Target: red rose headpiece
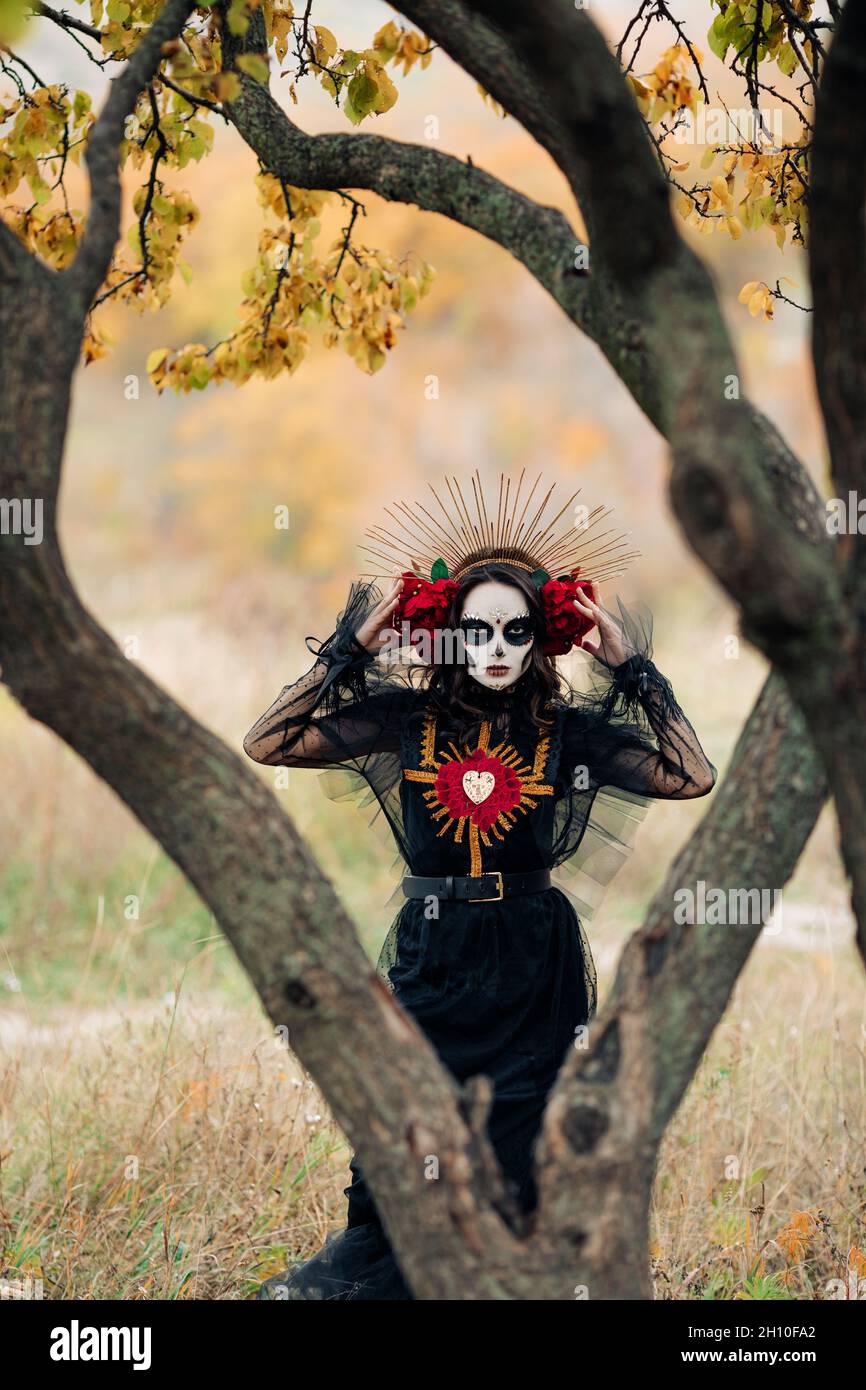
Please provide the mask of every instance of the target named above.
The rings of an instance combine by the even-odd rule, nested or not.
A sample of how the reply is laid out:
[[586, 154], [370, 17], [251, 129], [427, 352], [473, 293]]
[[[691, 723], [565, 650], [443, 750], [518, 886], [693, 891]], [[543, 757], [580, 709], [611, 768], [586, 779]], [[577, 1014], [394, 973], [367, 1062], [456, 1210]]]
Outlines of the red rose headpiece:
[[[503, 474], [499, 480], [498, 499], [486, 498], [477, 469], [472, 478], [472, 507], [466, 504], [457, 478], [445, 479], [452, 505], [451, 513], [430, 485], [440, 516], [419, 503], [414, 510], [399, 502], [387, 513], [403, 535], [378, 527], [366, 532], [376, 545], [361, 547], [380, 562], [410, 564], [403, 571], [403, 591], [393, 624], [398, 627], [407, 622], [413, 635], [443, 627], [462, 578], [472, 570], [490, 564], [506, 564], [527, 572], [538, 589], [545, 616], [543, 650], [550, 655], [566, 654], [593, 626], [573, 606], [576, 593], [621, 573], [638, 553], [625, 549], [626, 536], [595, 530], [611, 511], [600, 506], [592, 510], [576, 504], [576, 492], [554, 516], [549, 515], [553, 486], [536, 499], [540, 477], [524, 492], [525, 470], [514, 485]], [[571, 508], [569, 522], [562, 521]], [[391, 577], [380, 572], [373, 577]]]
[[[447, 569], [442, 561], [443, 575], [426, 580], [411, 571], [402, 573], [403, 587], [399, 604], [395, 616], [394, 624], [398, 629], [405, 622], [409, 624], [413, 636], [418, 631], [432, 632], [444, 626], [449, 609], [458, 589], [458, 584], [447, 576]], [[434, 563], [433, 572], [438, 568]]]
[[592, 581], [578, 579], [576, 573], [561, 576], [555, 579], [548, 579], [540, 585], [540, 595], [545, 615], [545, 636], [543, 642], [543, 651], [549, 655], [564, 655], [575, 645], [579, 645], [581, 638], [592, 629], [593, 623], [576, 609], [574, 600], [577, 593], [588, 588]]

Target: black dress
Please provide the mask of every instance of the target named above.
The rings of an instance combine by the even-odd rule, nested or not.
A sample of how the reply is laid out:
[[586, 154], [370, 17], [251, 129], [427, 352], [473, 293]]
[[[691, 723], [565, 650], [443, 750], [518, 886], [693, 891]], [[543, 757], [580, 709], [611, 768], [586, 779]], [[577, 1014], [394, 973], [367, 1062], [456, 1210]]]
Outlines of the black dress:
[[[519, 1210], [533, 1207], [532, 1151], [547, 1097], [567, 1050], [595, 1008], [595, 973], [579, 914], [587, 918], [627, 852], [646, 806], [647, 761], [683, 769], [673, 739], [665, 739], [665, 724], [681, 714], [668, 684], [649, 660], [650, 625], [620, 610], [640, 653], [588, 695], [574, 693], [549, 709], [549, 724], [541, 731], [526, 717], [519, 682], [508, 693], [478, 692], [487, 713], [468, 738], [456, 736], [444, 711], [411, 667], [383, 671], [352, 637], [376, 593], [357, 585], [334, 635], [319, 647], [317, 664], [303, 680], [285, 689], [253, 731], [258, 759], [340, 768], [326, 776], [330, 796], [354, 795], [386, 818], [409, 873], [428, 877], [569, 867], [572, 879], [538, 893], [485, 903], [413, 898], [404, 902], [382, 948], [378, 969], [460, 1083], [482, 1073], [494, 1083], [489, 1135]], [[388, 1243], [356, 1155], [351, 1165], [347, 1224], [313, 1258], [262, 1285], [261, 1298], [390, 1300], [412, 1298]], [[639, 715], [645, 705], [653, 710], [652, 723]]]

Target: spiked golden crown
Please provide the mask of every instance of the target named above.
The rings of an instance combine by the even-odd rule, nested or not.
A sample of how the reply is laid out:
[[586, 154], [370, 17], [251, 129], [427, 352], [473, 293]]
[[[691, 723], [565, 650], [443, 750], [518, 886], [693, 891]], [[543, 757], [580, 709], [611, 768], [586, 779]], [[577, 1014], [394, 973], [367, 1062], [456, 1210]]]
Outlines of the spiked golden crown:
[[374, 543], [360, 548], [386, 569], [373, 571], [368, 578], [389, 578], [395, 565], [424, 579], [458, 581], [470, 570], [491, 563], [502, 563], [527, 571], [539, 586], [555, 575], [576, 576], [598, 583], [623, 573], [640, 552], [627, 549], [628, 534], [598, 529], [611, 514], [611, 509], [600, 505], [591, 510], [578, 503], [579, 488], [558, 509], [553, 500], [556, 484], [544, 487], [540, 476], [529, 486], [523, 469], [515, 483], [503, 473], [487, 497], [477, 468], [471, 478], [472, 497], [467, 501], [457, 477], [445, 477], [450, 509], [431, 483], [432, 504], [397, 502], [385, 510], [394, 526], [375, 526], [364, 533]]

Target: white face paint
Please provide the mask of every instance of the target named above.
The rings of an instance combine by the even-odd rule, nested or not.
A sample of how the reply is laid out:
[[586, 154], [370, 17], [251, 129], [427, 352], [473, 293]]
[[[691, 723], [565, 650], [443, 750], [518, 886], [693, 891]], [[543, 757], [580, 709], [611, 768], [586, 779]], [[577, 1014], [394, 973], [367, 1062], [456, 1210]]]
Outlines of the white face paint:
[[535, 638], [531, 618], [524, 595], [515, 586], [498, 581], [484, 580], [466, 592], [461, 607], [461, 626], [465, 638], [468, 673], [480, 684], [492, 690], [505, 689], [519, 679], [528, 666]]

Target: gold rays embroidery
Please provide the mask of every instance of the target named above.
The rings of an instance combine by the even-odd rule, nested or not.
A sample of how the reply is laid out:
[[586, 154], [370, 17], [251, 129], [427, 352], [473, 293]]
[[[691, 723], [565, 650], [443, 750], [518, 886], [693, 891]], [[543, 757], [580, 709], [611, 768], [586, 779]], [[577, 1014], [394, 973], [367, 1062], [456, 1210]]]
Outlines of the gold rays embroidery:
[[431, 708], [426, 711], [423, 719], [421, 739], [421, 753], [420, 762], [422, 768], [435, 765], [435, 752], [436, 720], [435, 711]]
[[533, 768], [533, 780], [539, 780], [542, 778], [549, 754], [551, 740], [549, 735], [544, 735], [539, 739], [536, 750]]
[[518, 815], [524, 815], [538, 806], [537, 798], [554, 795], [554, 787], [543, 780], [550, 752], [550, 735], [539, 738], [531, 768], [519, 752], [505, 740], [490, 748], [492, 725], [485, 720], [480, 729], [477, 747], [512, 771], [520, 784], [520, 800], [509, 810], [502, 810], [487, 831], [481, 830], [470, 816], [454, 817], [447, 807], [440, 803], [435, 787], [439, 770], [446, 763], [454, 761], [461, 763], [475, 750], [466, 746], [461, 750], [451, 740], [438, 759], [435, 751], [437, 731], [435, 711], [429, 709], [424, 715], [420, 743], [420, 767], [402, 769], [406, 780], [427, 784], [428, 789], [422, 793], [434, 821], [442, 823], [437, 832], [438, 838], [453, 830], [455, 844], [462, 844], [467, 825], [470, 856], [470, 876], [477, 877], [483, 873], [482, 846], [492, 847], [492, 837], [503, 842], [508, 831], [518, 824]]

